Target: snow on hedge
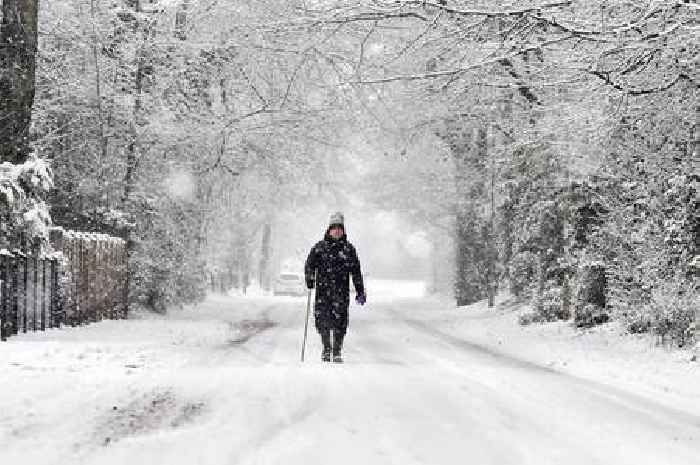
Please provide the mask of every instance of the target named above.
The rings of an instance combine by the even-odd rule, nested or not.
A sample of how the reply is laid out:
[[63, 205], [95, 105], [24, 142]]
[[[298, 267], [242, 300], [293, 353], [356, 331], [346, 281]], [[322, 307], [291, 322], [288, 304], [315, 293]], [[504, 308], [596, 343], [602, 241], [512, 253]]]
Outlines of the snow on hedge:
[[17, 232], [25, 232], [31, 237], [48, 238], [48, 229], [51, 224], [49, 208], [44, 199], [46, 195], [54, 186], [52, 171], [49, 162], [33, 155], [28, 160], [21, 164], [14, 164], [7, 162], [0, 163], [0, 213], [1, 219], [0, 230], [5, 237]]

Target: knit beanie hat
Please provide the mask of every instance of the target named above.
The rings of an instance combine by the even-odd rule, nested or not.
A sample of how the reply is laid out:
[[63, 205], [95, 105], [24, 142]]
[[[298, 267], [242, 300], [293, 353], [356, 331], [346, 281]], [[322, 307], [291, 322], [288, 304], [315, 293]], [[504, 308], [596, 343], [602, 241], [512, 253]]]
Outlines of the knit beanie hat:
[[334, 225], [339, 225], [343, 227], [344, 229], [344, 217], [342, 213], [340, 212], [334, 212], [330, 217], [329, 223], [329, 227], [333, 226]]

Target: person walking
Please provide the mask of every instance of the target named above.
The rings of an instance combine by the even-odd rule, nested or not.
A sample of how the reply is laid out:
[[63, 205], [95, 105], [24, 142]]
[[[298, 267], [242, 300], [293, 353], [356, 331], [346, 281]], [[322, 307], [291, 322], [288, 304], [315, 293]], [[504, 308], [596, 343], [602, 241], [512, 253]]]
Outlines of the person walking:
[[[340, 212], [335, 212], [331, 217], [323, 239], [313, 246], [305, 262], [305, 276], [306, 284], [309, 289], [316, 288], [314, 312], [315, 326], [322, 339], [322, 360], [327, 362], [331, 360], [331, 354], [334, 362], [339, 363], [343, 361], [341, 352], [348, 325], [349, 281], [351, 275], [356, 293], [356, 302], [360, 305], [365, 305], [366, 297], [360, 263], [355, 248], [347, 239], [344, 223], [344, 215]], [[331, 332], [333, 337], [331, 344]]]

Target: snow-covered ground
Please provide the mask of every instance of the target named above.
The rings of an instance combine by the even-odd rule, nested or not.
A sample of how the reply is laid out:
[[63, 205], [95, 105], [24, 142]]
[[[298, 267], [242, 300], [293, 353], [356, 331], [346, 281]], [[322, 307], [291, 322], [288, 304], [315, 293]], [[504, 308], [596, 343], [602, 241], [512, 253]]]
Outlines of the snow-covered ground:
[[692, 348], [678, 349], [660, 347], [656, 339], [648, 334], [632, 335], [627, 333], [620, 323], [614, 322], [588, 329], [577, 329], [569, 322], [556, 322], [524, 326], [518, 325], [518, 316], [530, 310], [514, 303], [506, 297], [496, 299], [497, 307], [489, 309], [484, 301], [455, 310], [442, 302], [433, 302], [411, 313], [419, 325], [428, 325], [438, 334], [463, 339], [503, 355], [530, 362], [570, 375], [588, 379], [636, 393], [672, 407], [700, 416], [700, 363], [692, 360], [695, 352]]
[[654, 348], [648, 339], [621, 335], [613, 324], [581, 333], [562, 323], [525, 327], [517, 326], [517, 311], [503, 301], [494, 311], [479, 305], [456, 309], [448, 302], [424, 298], [422, 283], [369, 282], [369, 305], [352, 308], [344, 365], [321, 364], [319, 340], [311, 328], [306, 363], [299, 362], [306, 298], [256, 296], [213, 296], [199, 307], [172, 311], [168, 316], [136, 315], [128, 321], [105, 321], [88, 326], [21, 335], [0, 345], [0, 463], [17, 464], [360, 464], [698, 464], [700, 457], [700, 368], [683, 353]]

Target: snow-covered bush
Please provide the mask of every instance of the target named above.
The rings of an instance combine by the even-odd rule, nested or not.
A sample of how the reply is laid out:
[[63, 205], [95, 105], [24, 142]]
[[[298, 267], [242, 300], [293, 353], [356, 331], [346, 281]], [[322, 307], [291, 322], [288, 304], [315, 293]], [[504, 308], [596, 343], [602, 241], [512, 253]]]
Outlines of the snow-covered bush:
[[601, 261], [582, 261], [577, 272], [577, 287], [574, 316], [574, 324], [578, 327], [589, 327], [607, 322], [609, 318], [606, 301], [607, 280], [605, 264]]
[[529, 286], [532, 282], [536, 273], [537, 256], [533, 253], [528, 251], [524, 251], [514, 255], [508, 265], [508, 273], [511, 293], [516, 296], [524, 296]]
[[519, 324], [526, 325], [533, 323], [542, 323], [570, 319], [570, 312], [569, 301], [571, 297], [568, 284], [565, 280], [565, 285], [559, 286], [554, 282], [549, 282], [544, 284], [542, 292], [535, 296], [533, 303], [533, 309], [519, 316]]
[[602, 307], [593, 303], [586, 303], [576, 307], [574, 321], [575, 326], [581, 328], [587, 328], [608, 322], [610, 319], [609, 315], [605, 308]]
[[564, 312], [562, 294], [562, 288], [551, 283], [545, 287], [545, 288], [541, 295], [536, 299], [535, 304], [536, 312], [540, 315], [542, 319], [541, 321], [554, 321], [568, 318], [570, 316]]
[[681, 346], [694, 343], [694, 333], [693, 329], [697, 310], [700, 306], [700, 296], [697, 281], [694, 285], [680, 281], [667, 281], [652, 290], [650, 302], [644, 307], [644, 312], [650, 316], [650, 329], [664, 341], [670, 340]]
[[518, 320], [519, 324], [525, 326], [529, 325], [533, 323], [541, 322], [537, 313], [533, 311], [532, 311], [519, 315]]
[[21, 238], [31, 241], [38, 240], [44, 244], [48, 239], [48, 228], [51, 224], [51, 220], [48, 207], [45, 201], [46, 196], [53, 187], [53, 174], [48, 162], [35, 156], [31, 156], [28, 160], [21, 164], [14, 164], [6, 162], [0, 164], [0, 240], [6, 248], [10, 246], [16, 247], [20, 246]]

